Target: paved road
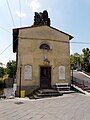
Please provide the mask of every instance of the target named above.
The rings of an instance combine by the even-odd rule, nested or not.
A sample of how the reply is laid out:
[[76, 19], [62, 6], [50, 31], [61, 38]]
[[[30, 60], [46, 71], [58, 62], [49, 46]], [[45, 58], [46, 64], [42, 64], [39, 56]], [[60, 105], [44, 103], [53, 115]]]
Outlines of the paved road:
[[[77, 78], [76, 81], [83, 84], [83, 82], [86, 86], [90, 87], [90, 76], [89, 76], [82, 72], [78, 71], [73, 71], [73, 77], [76, 78]], [[75, 79], [74, 78], [74, 80], [75, 80]]]
[[[72, 94], [68, 94], [63, 96], [52, 98], [43, 99], [39, 100], [19, 99], [8, 100], [0, 100], [0, 120], [90, 120], [90, 96], [88, 96], [78, 93], [74, 93]], [[22, 104], [19, 104], [20, 103]]]
[[82, 80], [89, 81], [90, 83], [90, 76], [87, 75], [82, 72], [78, 71], [74, 71], [73, 74], [73, 76], [77, 78]]

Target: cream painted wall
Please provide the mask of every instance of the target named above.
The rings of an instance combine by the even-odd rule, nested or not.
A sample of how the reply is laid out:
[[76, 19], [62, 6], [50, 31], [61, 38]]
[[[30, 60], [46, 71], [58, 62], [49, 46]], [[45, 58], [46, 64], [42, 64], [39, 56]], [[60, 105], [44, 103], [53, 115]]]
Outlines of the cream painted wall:
[[[17, 83], [19, 86], [20, 76], [20, 64], [22, 64], [22, 75], [21, 73], [22, 86], [39, 86], [40, 84], [40, 66], [43, 65], [44, 57], [45, 54], [48, 54], [48, 58], [50, 62], [50, 66], [52, 67], [51, 74], [51, 84], [53, 85], [57, 82], [66, 82], [70, 83], [70, 52], [69, 39], [69, 35], [65, 34], [64, 33], [54, 29], [47, 26], [40, 26], [38, 27], [34, 27], [22, 29], [19, 29], [18, 49], [18, 56], [17, 73]], [[28, 64], [32, 65], [32, 80], [24, 80], [24, 65], [25, 65]], [[65, 66], [65, 71], [66, 69], [65, 75], [66, 79], [64, 80], [59, 80], [58, 77], [59, 77], [58, 73], [58, 69], [59, 65], [61, 65]], [[48, 51], [49, 52], [40, 49], [39, 46], [40, 48], [41, 43], [48, 43], [52, 49]]]

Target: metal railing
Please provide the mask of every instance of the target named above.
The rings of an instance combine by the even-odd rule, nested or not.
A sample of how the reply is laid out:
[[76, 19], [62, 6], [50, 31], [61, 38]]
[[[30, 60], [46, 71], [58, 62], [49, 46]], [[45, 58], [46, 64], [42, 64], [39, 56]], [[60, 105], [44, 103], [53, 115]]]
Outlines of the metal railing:
[[90, 89], [90, 81], [86, 80], [83, 80], [73, 77], [73, 81], [72, 79], [72, 75], [71, 77], [71, 84], [73, 84], [83, 89], [83, 90], [88, 89]]

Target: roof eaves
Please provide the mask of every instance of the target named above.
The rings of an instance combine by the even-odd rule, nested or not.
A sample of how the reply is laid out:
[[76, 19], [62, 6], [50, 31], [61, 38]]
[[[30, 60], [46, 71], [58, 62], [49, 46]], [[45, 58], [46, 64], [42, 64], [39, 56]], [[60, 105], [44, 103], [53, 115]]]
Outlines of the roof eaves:
[[69, 34], [62, 31], [53, 27], [45, 25], [34, 25], [25, 27], [18, 28], [14, 28], [18, 30], [21, 29], [32, 28], [37, 27], [46, 26], [51, 28], [64, 34], [69, 36], [69, 40], [73, 39], [74, 37], [70, 35]]
[[73, 39], [74, 37], [70, 35], [69, 34], [64, 32], [60, 30], [50, 26], [51, 28], [56, 30], [64, 34], [69, 36], [69, 40]]

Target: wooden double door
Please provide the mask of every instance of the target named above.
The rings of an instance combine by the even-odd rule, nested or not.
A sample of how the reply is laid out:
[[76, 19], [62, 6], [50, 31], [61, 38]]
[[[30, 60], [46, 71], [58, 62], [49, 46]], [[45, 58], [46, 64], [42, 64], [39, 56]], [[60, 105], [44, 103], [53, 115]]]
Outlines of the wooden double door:
[[40, 87], [43, 88], [50, 88], [51, 86], [51, 67], [49, 66], [40, 66]]

